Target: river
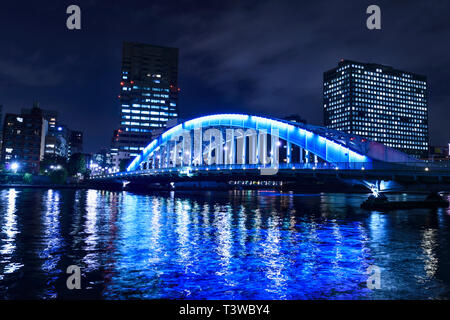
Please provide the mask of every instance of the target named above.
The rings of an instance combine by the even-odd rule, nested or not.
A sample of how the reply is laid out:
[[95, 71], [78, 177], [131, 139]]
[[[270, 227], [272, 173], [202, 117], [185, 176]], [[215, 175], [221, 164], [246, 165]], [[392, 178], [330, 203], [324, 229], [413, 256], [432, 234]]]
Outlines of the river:
[[[68, 299], [75, 298], [98, 299], [377, 299], [450, 299], [450, 209], [394, 211], [388, 213], [364, 211], [358, 207], [367, 194], [301, 194], [273, 191], [218, 191], [174, 192], [147, 194], [91, 190], [77, 190], [17, 189], [0, 189], [0, 299]], [[71, 264], [81, 269], [81, 289], [68, 290], [66, 283], [69, 276], [66, 271]], [[398, 195], [388, 195], [390, 199], [422, 199], [423, 195]]]

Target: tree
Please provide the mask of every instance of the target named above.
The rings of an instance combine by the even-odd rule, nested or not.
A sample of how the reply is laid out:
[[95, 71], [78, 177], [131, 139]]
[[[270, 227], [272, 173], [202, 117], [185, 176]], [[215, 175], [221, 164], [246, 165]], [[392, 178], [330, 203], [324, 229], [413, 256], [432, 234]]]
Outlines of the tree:
[[50, 178], [53, 184], [63, 184], [66, 182], [67, 178], [67, 170], [63, 168], [62, 169], [54, 170], [52, 170], [50, 174]]
[[31, 184], [32, 182], [32, 174], [28, 173], [25, 173], [23, 176], [23, 182], [27, 184]]
[[70, 176], [74, 176], [78, 174], [78, 173], [83, 174], [86, 172], [86, 164], [84, 155], [80, 153], [75, 153], [70, 157], [67, 168]]

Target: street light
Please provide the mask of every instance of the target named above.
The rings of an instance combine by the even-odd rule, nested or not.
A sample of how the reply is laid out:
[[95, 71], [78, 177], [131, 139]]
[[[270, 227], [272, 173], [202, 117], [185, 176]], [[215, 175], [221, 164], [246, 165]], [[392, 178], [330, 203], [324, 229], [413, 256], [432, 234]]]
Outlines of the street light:
[[14, 163], [11, 163], [10, 167], [13, 172], [16, 173], [19, 168], [19, 164], [16, 162], [12, 162]]

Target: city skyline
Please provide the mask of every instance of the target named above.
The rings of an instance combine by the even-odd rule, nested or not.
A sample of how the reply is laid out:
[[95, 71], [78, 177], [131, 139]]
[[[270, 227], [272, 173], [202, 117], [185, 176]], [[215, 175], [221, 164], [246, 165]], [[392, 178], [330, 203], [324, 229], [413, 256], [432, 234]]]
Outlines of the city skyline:
[[[450, 139], [450, 133], [446, 128], [447, 106], [450, 98], [445, 91], [445, 84], [449, 81], [445, 66], [450, 64], [449, 58], [440, 53], [446, 51], [446, 41], [437, 41], [449, 34], [444, 5], [418, 3], [401, 9], [402, 17], [395, 16], [402, 5], [380, 2], [383, 9], [383, 27], [381, 31], [371, 31], [365, 28], [365, 3], [352, 6], [346, 3], [326, 5], [300, 4], [284, 2], [275, 8], [266, 3], [239, 4], [235, 2], [204, 5], [201, 10], [188, 2], [166, 5], [161, 3], [151, 6], [133, 1], [126, 9], [119, 6], [108, 7], [79, 2], [83, 15], [81, 31], [68, 31], [63, 24], [66, 18], [64, 4], [50, 8], [35, 7], [36, 15], [25, 22], [16, 4], [7, 4], [8, 16], [1, 19], [6, 23], [14, 19], [18, 27], [13, 30], [1, 31], [6, 44], [2, 56], [3, 112], [16, 112], [38, 100], [43, 108], [60, 111], [62, 123], [70, 121], [85, 134], [87, 152], [95, 152], [110, 143], [111, 131], [117, 124], [117, 115], [120, 107], [117, 95], [120, 85], [117, 80], [120, 74], [121, 47], [123, 41], [135, 41], [180, 48], [180, 117], [186, 119], [211, 112], [240, 112], [252, 114], [269, 114], [277, 118], [296, 113], [314, 124], [322, 124], [322, 73], [335, 65], [341, 58], [383, 64], [427, 76], [430, 88], [429, 113], [431, 145], [445, 145]], [[50, 34], [47, 38], [33, 39], [28, 31], [32, 25], [38, 32]], [[139, 9], [154, 18], [144, 20], [136, 13]], [[128, 22], [123, 26], [115, 28], [113, 21]], [[156, 18], [168, 13], [167, 19]], [[140, 28], [133, 28], [134, 23], [139, 24]], [[204, 23], [208, 17], [213, 22]]]

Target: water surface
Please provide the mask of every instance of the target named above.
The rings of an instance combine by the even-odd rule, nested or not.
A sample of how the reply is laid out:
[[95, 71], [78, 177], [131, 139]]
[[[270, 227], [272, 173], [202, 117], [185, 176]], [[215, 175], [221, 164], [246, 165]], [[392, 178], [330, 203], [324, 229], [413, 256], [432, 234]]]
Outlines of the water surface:
[[[176, 299], [435, 299], [450, 298], [450, 215], [447, 209], [422, 209], [385, 213], [360, 210], [359, 205], [368, 196], [361, 194], [302, 194], [248, 191], [214, 192], [177, 192], [147, 195], [124, 192], [84, 190], [2, 189], [0, 195], [0, 299], [30, 298], [157, 299], [161, 298]], [[68, 290], [66, 286], [68, 265], [80, 265], [82, 272], [82, 290]], [[367, 284], [369, 266], [376, 266], [380, 269], [381, 289], [368, 289]], [[392, 199], [421, 199], [425, 196], [391, 195]]]

